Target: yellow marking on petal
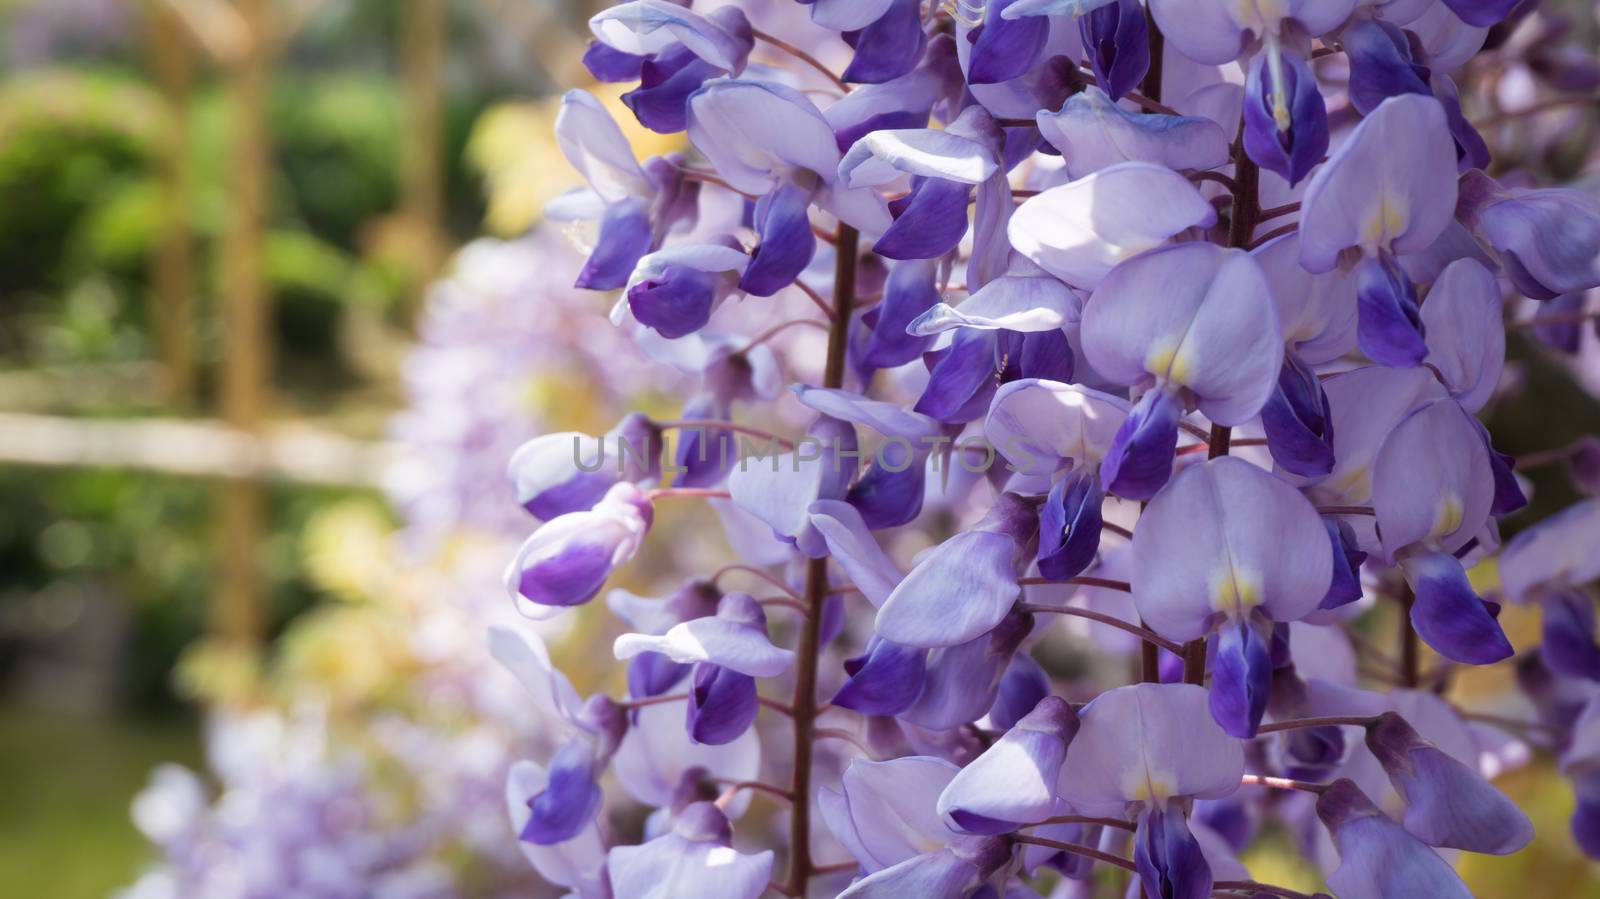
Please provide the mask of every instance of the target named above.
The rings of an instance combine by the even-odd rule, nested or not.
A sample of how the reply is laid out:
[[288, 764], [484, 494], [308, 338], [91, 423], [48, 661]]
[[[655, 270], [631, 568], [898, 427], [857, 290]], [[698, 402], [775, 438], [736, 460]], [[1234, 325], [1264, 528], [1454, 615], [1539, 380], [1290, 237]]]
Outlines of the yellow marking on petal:
[[1259, 572], [1236, 567], [1230, 559], [1225, 559], [1222, 565], [1212, 573], [1210, 580], [1211, 607], [1214, 611], [1243, 616], [1262, 602], [1262, 592]]
[[1175, 787], [1175, 779], [1165, 772], [1153, 772], [1142, 765], [1140, 769], [1132, 769], [1126, 772], [1121, 785], [1121, 793], [1131, 802], [1150, 802], [1158, 806], [1164, 806], [1166, 801], [1174, 795]]
[[1454, 494], [1448, 494], [1440, 499], [1436, 512], [1434, 523], [1429, 536], [1434, 539], [1439, 539], [1458, 530], [1461, 526], [1464, 513], [1463, 504], [1460, 497]]
[[1409, 210], [1404, 203], [1397, 202], [1385, 185], [1380, 188], [1377, 199], [1377, 204], [1362, 230], [1362, 241], [1365, 246], [1376, 248], [1387, 243], [1406, 229], [1409, 217]]
[[1178, 385], [1186, 385], [1190, 374], [1193, 372], [1193, 362], [1183, 344], [1176, 338], [1168, 337], [1153, 343], [1146, 357], [1145, 364], [1146, 370], [1157, 377]]
[[1326, 492], [1351, 503], [1363, 502], [1370, 497], [1371, 488], [1370, 481], [1370, 460], [1362, 460], [1349, 468], [1345, 473], [1323, 485]]
[[1258, 37], [1275, 34], [1279, 23], [1287, 14], [1288, 0], [1235, 0], [1230, 15], [1240, 27], [1256, 31]]

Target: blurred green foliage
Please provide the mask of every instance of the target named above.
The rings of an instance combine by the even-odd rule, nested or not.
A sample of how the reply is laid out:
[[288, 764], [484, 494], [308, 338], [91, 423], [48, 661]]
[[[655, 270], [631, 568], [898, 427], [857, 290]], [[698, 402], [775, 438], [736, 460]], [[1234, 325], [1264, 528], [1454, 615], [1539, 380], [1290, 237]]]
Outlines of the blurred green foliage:
[[198, 734], [194, 721], [159, 718], [100, 720], [0, 707], [0, 789], [7, 798], [0, 806], [0, 875], [7, 895], [59, 899], [94, 899], [133, 882], [148, 858], [149, 846], [128, 815], [129, 798], [143, 786], [152, 767], [167, 761], [192, 766], [199, 761]]

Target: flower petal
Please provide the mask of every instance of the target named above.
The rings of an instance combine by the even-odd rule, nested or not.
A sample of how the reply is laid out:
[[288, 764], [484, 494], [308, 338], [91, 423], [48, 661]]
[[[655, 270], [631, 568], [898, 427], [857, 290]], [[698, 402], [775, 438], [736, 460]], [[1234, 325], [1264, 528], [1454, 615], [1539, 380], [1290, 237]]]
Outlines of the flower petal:
[[1256, 415], [1274, 389], [1282, 360], [1282, 339], [1270, 291], [1260, 268], [1248, 254], [1205, 243], [1185, 243], [1152, 252], [1117, 267], [1103, 280], [1084, 309], [1082, 329], [1084, 350], [1093, 369], [1114, 382], [1133, 385], [1155, 380], [1194, 391], [1202, 413], [1219, 424], [1237, 425]]
[[1238, 790], [1245, 761], [1241, 742], [1227, 735], [1211, 717], [1204, 688], [1185, 684], [1138, 684], [1113, 689], [1101, 694], [1080, 712], [1081, 728], [1068, 748], [1059, 789], [1061, 796], [1083, 815], [1123, 815], [1129, 802], [1140, 801], [1162, 803], [1175, 797], [1220, 798]]
[[1132, 588], [1134, 600], [1146, 625], [1172, 640], [1185, 641], [1204, 636], [1217, 614], [1240, 620], [1257, 608], [1276, 622], [1301, 619], [1316, 609], [1329, 588], [1332, 568], [1325, 529], [1313, 506], [1288, 483], [1239, 458], [1223, 457], [1184, 469], [1147, 507], [1134, 530]]
[[1209, 227], [1216, 222], [1216, 210], [1186, 178], [1168, 168], [1141, 162], [1126, 162], [1106, 168], [1081, 179], [1048, 189], [1024, 202], [1013, 215], [1006, 230], [1014, 248], [1042, 268], [1074, 286], [1093, 289], [1118, 263], [1156, 247], [1190, 227]]
[[1333, 270], [1343, 249], [1358, 246], [1372, 256], [1385, 247], [1399, 254], [1419, 252], [1434, 241], [1454, 217], [1457, 193], [1454, 141], [1449, 136], [1443, 107], [1433, 98], [1409, 94], [1387, 99], [1362, 122], [1313, 177], [1302, 200], [1301, 237], [1301, 264], [1316, 274]]

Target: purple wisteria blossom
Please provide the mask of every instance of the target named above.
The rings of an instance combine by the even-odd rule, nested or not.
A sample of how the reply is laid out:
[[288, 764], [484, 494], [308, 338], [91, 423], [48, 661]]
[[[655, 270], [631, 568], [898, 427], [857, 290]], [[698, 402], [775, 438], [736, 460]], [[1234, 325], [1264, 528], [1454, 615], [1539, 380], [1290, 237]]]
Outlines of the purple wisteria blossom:
[[[1596, 637], [1596, 499], [1538, 523], [1527, 518], [1528, 486], [1479, 416], [1499, 403], [1513, 333], [1587, 322], [1577, 295], [1600, 281], [1597, 207], [1583, 186], [1535, 186], [1492, 161], [1465, 66], [1513, 4], [1488, 0], [1031, 0], [672, 4], [634, 1], [596, 15], [590, 69], [639, 86], [629, 107], [647, 128], [684, 131], [691, 150], [638, 165], [597, 101], [569, 95], [561, 135], [601, 225], [586, 287], [617, 291], [611, 322], [659, 358], [720, 346], [682, 420], [624, 417], [603, 439], [562, 433], [530, 441], [511, 465], [518, 500], [540, 520], [505, 576], [526, 615], [574, 615], [646, 546], [681, 547], [689, 535], [662, 507], [705, 502], [717, 508], [733, 554], [653, 598], [613, 590], [605, 603], [626, 621], [611, 650], [626, 666], [627, 694], [580, 699], [526, 643], [520, 666], [560, 744], [516, 770], [510, 795], [514, 833], [544, 876], [587, 899], [675, 896], [985, 899], [1094, 895], [1099, 868], [1121, 869], [1114, 889], [1150, 899], [1311, 895], [1255, 880], [1241, 860], [1268, 822], [1289, 835], [1337, 899], [1470, 895], [1443, 850], [1506, 855], [1534, 839], [1529, 817], [1488, 781], [1541, 750], [1555, 756], [1578, 796], [1572, 831], [1585, 852], [1600, 850], [1600, 644]], [[1449, 689], [1458, 670], [1512, 660], [1529, 701], [1486, 716]], [[1543, 643], [1531, 647], [1502, 621], [1502, 603], [1539, 606]], [[807, 329], [816, 358], [756, 361], [761, 349]], [[1526, 328], [1506, 325], [1514, 294], [1557, 310]], [[686, 447], [732, 451], [716, 464], [683, 465]], [[600, 471], [604, 439], [633, 447]]]

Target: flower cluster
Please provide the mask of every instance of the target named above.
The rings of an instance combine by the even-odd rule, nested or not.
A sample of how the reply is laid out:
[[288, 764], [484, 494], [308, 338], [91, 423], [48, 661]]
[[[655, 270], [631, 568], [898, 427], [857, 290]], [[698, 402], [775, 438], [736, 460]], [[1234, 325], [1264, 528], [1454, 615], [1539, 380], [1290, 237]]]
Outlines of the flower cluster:
[[[1237, 858], [1270, 819], [1288, 828], [1338, 899], [1470, 896], [1441, 850], [1510, 854], [1533, 838], [1529, 818], [1485, 779], [1541, 747], [1556, 753], [1580, 796], [1572, 830], [1583, 850], [1600, 857], [1600, 657], [1590, 583], [1600, 576], [1600, 499], [1523, 530], [1502, 548], [1498, 521], [1526, 506], [1525, 488], [1479, 418], [1505, 367], [1508, 296], [1548, 303], [1600, 286], [1600, 204], [1579, 188], [1534, 188], [1489, 175], [1490, 153], [1453, 82], [1515, 0], [988, 0], [833, 0], [749, 6], [629, 0], [595, 15], [585, 64], [600, 81], [638, 83], [622, 99], [646, 129], [685, 136], [690, 149], [639, 162], [604, 106], [582, 90], [567, 94], [556, 127], [563, 153], [588, 181], [549, 212], [596, 235], [577, 285], [617, 293], [610, 324], [652, 356], [700, 376], [680, 421], [627, 415], [603, 438], [568, 432], [535, 438], [510, 460], [518, 502], [541, 521], [505, 573], [517, 608], [543, 619], [591, 602], [647, 541], [689, 538], [654, 525], [659, 503], [709, 501], [738, 557], [658, 598], [612, 590], [603, 601], [627, 626], [612, 648], [626, 668], [626, 696], [580, 696], [537, 640], [514, 628], [492, 631], [491, 649], [526, 685], [554, 748], [513, 768], [506, 796], [519, 843], [542, 876], [586, 899], [791, 896], [950, 898], [1088, 895], [1096, 869], [1118, 869], [1146, 899], [1304, 895], [1253, 879]], [[1445, 695], [1454, 671], [1513, 659], [1531, 710], [1491, 728]], [[1542, 608], [1543, 644], [1515, 648], [1501, 623], [1501, 600]], [[820, 359], [785, 367], [768, 351], [807, 327], [828, 334]], [[804, 435], [769, 434], [752, 422], [792, 419], [805, 411]], [[611, 785], [651, 811], [641, 824], [618, 809]], [[1366, 633], [1395, 629], [1397, 652], [1376, 651]], [[788, 806], [777, 821], [750, 810], [756, 798]], [[800, 295], [813, 304], [800, 319], [775, 298]], [[1498, 559], [1499, 587], [1478, 576]]]

